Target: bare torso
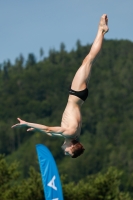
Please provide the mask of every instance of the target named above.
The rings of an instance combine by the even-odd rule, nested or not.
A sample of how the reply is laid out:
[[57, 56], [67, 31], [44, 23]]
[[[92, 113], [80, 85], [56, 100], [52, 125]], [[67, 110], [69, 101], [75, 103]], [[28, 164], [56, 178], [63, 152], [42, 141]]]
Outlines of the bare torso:
[[66, 136], [73, 138], [78, 137], [79, 137], [81, 131], [82, 121], [81, 111], [81, 107], [83, 103], [83, 101], [77, 97], [73, 95], [69, 95], [68, 101], [62, 117], [61, 126], [67, 131], [64, 131], [63, 135]]

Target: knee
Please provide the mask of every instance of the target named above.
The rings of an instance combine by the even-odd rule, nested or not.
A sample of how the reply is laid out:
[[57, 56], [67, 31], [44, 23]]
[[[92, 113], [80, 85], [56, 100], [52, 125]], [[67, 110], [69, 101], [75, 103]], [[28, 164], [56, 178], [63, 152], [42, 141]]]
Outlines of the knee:
[[92, 64], [93, 60], [93, 58], [91, 54], [88, 54], [85, 58], [82, 63], [83, 65], [86, 64]]

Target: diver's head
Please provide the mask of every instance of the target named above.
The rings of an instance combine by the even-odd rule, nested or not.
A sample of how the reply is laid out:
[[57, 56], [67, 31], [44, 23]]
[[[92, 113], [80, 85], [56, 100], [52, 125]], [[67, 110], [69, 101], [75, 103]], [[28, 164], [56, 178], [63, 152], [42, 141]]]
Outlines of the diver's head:
[[76, 140], [72, 139], [74, 140], [71, 140], [65, 141], [63, 145], [62, 146], [63, 151], [64, 149], [64, 154], [67, 155], [69, 155], [73, 158], [75, 158], [81, 155], [84, 151], [85, 150], [82, 144]]

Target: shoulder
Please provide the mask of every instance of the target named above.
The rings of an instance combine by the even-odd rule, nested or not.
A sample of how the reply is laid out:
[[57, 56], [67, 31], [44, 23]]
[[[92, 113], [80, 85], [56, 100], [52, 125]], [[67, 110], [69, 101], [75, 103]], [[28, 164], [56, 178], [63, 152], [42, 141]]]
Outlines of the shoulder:
[[65, 129], [62, 133], [62, 136], [68, 138], [72, 138], [73, 139], [78, 136], [77, 135], [77, 134], [75, 129], [73, 128], [69, 128]]

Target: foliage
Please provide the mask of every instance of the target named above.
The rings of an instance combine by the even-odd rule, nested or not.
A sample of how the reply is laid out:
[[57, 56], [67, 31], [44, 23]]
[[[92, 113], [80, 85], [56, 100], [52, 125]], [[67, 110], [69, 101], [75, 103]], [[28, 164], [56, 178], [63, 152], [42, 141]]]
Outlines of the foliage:
[[34, 168], [30, 168], [29, 174], [29, 178], [20, 182], [19, 177], [20, 173], [17, 170], [18, 164], [14, 162], [11, 165], [7, 164], [3, 156], [1, 154], [0, 156], [0, 178], [1, 176], [0, 183], [0, 199], [3, 200], [26, 200], [33, 200], [33, 199], [37, 200], [41, 200], [43, 196], [43, 191], [42, 187], [40, 174], [35, 171]]
[[94, 175], [89, 176], [82, 180], [81, 180], [76, 184], [72, 182], [69, 183], [64, 185], [63, 187], [65, 200], [108, 200], [130, 200], [131, 198], [129, 194], [127, 193], [120, 192], [119, 188], [120, 182], [121, 172], [114, 168], [109, 168], [107, 172], [104, 174], [99, 173]]
[[[120, 172], [114, 168], [109, 168], [109, 169], [106, 173], [102, 174], [101, 173], [89, 176], [75, 184], [74, 182], [67, 183], [67, 176], [62, 176], [61, 180], [62, 180], [63, 191], [64, 197], [65, 200], [120, 200], [131, 200], [130, 196], [128, 193], [120, 192], [119, 188], [121, 175], [121, 172]], [[18, 179], [20, 174], [17, 170], [18, 164], [15, 163], [15, 162], [10, 165], [7, 164], [5, 160], [4, 156], [0, 155], [0, 178], [1, 176], [0, 185], [0, 199], [3, 200], [38, 200], [43, 200], [44, 198], [44, 192], [42, 186], [42, 182], [40, 174], [32, 167], [30, 169], [29, 174], [29, 178], [21, 180], [21, 181]]]

